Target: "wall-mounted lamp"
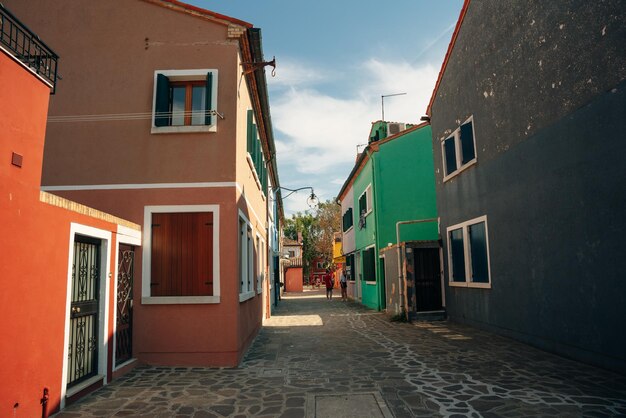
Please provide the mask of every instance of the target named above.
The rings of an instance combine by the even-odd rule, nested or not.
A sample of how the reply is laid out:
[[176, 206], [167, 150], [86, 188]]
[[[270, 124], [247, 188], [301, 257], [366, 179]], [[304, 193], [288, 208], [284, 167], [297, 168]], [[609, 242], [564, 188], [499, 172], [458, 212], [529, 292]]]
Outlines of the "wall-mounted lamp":
[[312, 208], [319, 204], [319, 198], [315, 195], [313, 187], [306, 186], [301, 188], [293, 189], [282, 187], [278, 187], [274, 189], [275, 191], [280, 190], [286, 190], [290, 192], [282, 198], [285, 199], [297, 192], [302, 190], [309, 189], [311, 192], [307, 198], [306, 203]]

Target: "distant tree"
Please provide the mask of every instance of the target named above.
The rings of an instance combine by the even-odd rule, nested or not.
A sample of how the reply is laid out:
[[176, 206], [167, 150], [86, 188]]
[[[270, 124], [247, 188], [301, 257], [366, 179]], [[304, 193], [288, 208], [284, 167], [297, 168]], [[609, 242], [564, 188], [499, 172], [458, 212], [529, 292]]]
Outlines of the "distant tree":
[[325, 264], [330, 266], [333, 261], [333, 251], [334, 233], [339, 232], [341, 225], [341, 207], [333, 201], [328, 200], [319, 204], [315, 214], [318, 227], [315, 243], [316, 254], [324, 259]]
[[309, 269], [313, 260], [318, 257], [323, 259], [324, 264], [330, 266], [333, 259], [333, 233], [340, 231], [341, 219], [341, 213], [340, 206], [329, 200], [319, 204], [316, 210], [312, 213], [307, 212], [303, 213], [299, 212], [285, 220], [284, 231], [285, 237], [295, 240], [298, 240], [298, 233], [302, 233], [303, 247], [303, 262], [305, 275], [308, 275]]
[[310, 213], [306, 212], [304, 213], [298, 212], [285, 220], [284, 229], [284, 236], [293, 240], [298, 240], [298, 233], [302, 233], [303, 252], [302, 256], [305, 276], [308, 275], [309, 267], [312, 260], [316, 257], [314, 241], [313, 237], [317, 234], [316, 231], [317, 227], [316, 222], [316, 218]]

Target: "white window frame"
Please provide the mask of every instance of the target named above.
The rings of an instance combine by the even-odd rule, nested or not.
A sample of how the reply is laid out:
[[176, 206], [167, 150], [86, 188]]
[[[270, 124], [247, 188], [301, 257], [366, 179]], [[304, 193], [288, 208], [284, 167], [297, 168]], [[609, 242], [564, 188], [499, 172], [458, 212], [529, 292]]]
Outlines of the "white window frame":
[[[477, 163], [477, 154], [475, 128], [475, 124], [472, 115], [464, 122], [450, 135], [441, 140], [441, 146], [443, 167], [443, 175], [444, 173], [443, 181], [446, 182]], [[474, 148], [474, 158], [466, 163], [462, 165], [462, 153], [460, 137], [460, 127], [470, 122], [472, 125], [472, 137]], [[450, 138], [454, 138], [455, 148], [456, 170], [451, 173], [447, 174], [447, 164], [444, 144]]]
[[[219, 205], [165, 205], [161, 206], [144, 206], [144, 216], [142, 258], [142, 291], [141, 304], [213, 304], [220, 303], [220, 285], [219, 230]], [[151, 245], [152, 213], [187, 213], [190, 212], [213, 212], [213, 296], [151, 296]]]
[[255, 291], [253, 286], [254, 276], [254, 239], [248, 239], [248, 236], [253, 237], [252, 232], [252, 225], [248, 218], [244, 214], [241, 210], [239, 210], [238, 231], [238, 236], [242, 237], [242, 231], [240, 226], [241, 222], [239, 221], [243, 221], [243, 227], [247, 229], [245, 235], [246, 239], [245, 243], [241, 242], [238, 246], [238, 252], [240, 275], [239, 279], [243, 281], [242, 289], [239, 294], [239, 302], [247, 301], [255, 296]]
[[[492, 288], [491, 276], [490, 259], [489, 231], [488, 227], [487, 216], [484, 215], [446, 228], [447, 251], [448, 253], [448, 284], [455, 287]], [[487, 254], [487, 267], [488, 283], [471, 282], [472, 275], [471, 252], [468, 229], [472, 225], [479, 224], [484, 222], [485, 228], [485, 235]], [[462, 229], [463, 237], [464, 254], [465, 262], [465, 282], [457, 281], [452, 281], [452, 255], [450, 238], [450, 231]]]
[[[376, 285], [378, 281], [377, 273], [377, 269], [376, 256], [375, 243], [364, 248], [361, 252], [362, 253], [369, 250], [369, 249], [374, 248], [374, 273], [377, 279], [373, 281], [369, 280], [364, 280], [364, 282], [368, 285]], [[361, 256], [362, 261], [365, 258]]]
[[152, 111], [152, 121], [151, 134], [176, 133], [201, 132], [217, 132], [217, 124], [218, 116], [212, 114], [211, 125], [175, 126], [167, 126], [157, 127], [155, 123], [155, 113], [157, 90], [157, 75], [161, 74], [167, 77], [172, 81], [199, 81], [205, 79], [208, 73], [212, 73], [212, 91], [211, 102], [214, 109], [208, 109], [213, 110], [217, 109], [218, 73], [218, 69], [195, 69], [191, 70], [155, 70], [154, 74]]
[[[366, 194], [366, 212], [364, 215], [366, 218], [372, 211], [372, 201], [371, 186], [371, 182], [359, 196], [359, 198], [356, 202], [360, 202], [361, 197], [365, 194]], [[360, 211], [360, 207], [359, 209], [359, 215], [358, 213], [359, 219], [361, 215]]]

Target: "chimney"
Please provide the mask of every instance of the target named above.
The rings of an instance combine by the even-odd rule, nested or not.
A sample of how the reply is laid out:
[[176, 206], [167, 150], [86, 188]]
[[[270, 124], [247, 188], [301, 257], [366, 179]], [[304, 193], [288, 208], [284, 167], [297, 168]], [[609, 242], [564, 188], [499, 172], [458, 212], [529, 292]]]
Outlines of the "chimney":
[[298, 243], [302, 244], [303, 242], [302, 232], [298, 232], [298, 237], [297, 235]]

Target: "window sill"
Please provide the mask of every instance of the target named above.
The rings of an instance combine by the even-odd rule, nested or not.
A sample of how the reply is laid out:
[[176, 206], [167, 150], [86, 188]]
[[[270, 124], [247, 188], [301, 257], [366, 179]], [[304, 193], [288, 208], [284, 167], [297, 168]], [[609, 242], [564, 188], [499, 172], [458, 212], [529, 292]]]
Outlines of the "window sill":
[[248, 300], [254, 297], [255, 295], [255, 294], [254, 290], [252, 290], [247, 292], [239, 294], [239, 302], [243, 302]]
[[470, 161], [452, 173], [448, 175], [444, 175], [443, 182], [446, 182], [460, 174], [467, 169], [473, 166], [477, 163], [477, 159], [475, 157], [474, 159]]
[[450, 281], [448, 286], [456, 287], [477, 288], [491, 289], [491, 283], [484, 283], [464, 282], [454, 282]]
[[354, 229], [354, 225], [350, 226], [346, 231], [343, 231], [344, 234], [346, 234], [352, 230]]
[[180, 133], [186, 133], [209, 132], [216, 132], [217, 130], [215, 124], [207, 126], [206, 125], [190, 126], [166, 126], [160, 127], [152, 126], [151, 130], [151, 134], [157, 134]]
[[159, 297], [142, 297], [141, 301], [142, 305], [176, 304], [215, 304], [220, 303], [220, 296], [163, 296]]

